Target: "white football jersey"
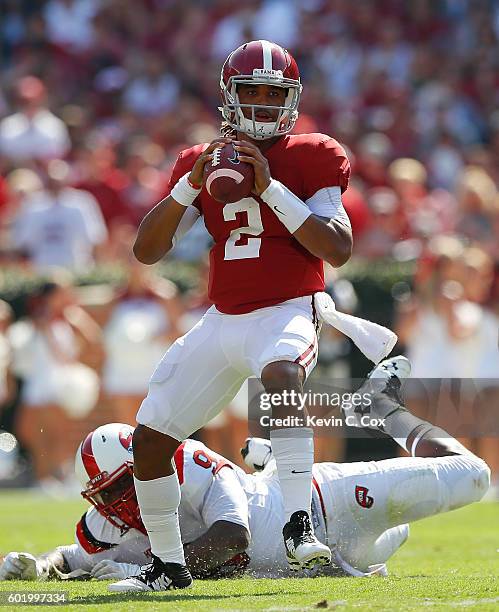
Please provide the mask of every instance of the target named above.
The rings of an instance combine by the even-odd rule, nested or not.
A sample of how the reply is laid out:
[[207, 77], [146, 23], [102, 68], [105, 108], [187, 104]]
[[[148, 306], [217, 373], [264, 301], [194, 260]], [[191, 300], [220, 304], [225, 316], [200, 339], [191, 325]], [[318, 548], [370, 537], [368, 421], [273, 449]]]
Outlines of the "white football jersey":
[[[248, 475], [240, 468], [200, 442], [189, 439], [182, 444], [175, 454], [174, 458], [181, 489], [181, 502], [179, 510], [179, 519], [183, 543], [190, 543], [209, 529], [213, 523], [223, 520], [244, 526], [251, 533], [251, 544], [247, 551], [250, 561], [247, 569], [258, 575], [272, 573], [289, 572], [283, 545], [282, 532], [284, 510], [279, 485], [276, 473]], [[120, 562], [143, 564], [150, 560], [150, 544], [147, 536], [134, 528], [123, 534], [92, 507], [83, 516], [76, 528], [76, 542], [73, 546], [60, 547], [72, 570], [79, 568], [88, 570], [105, 557]], [[313, 493], [313, 520], [318, 537], [324, 539], [324, 524], [316, 491]]]
[[181, 502], [179, 510], [179, 519], [183, 543], [191, 542], [207, 531], [215, 522], [223, 520], [241, 525], [251, 532], [248, 514], [248, 505], [244, 488], [244, 471], [234, 464], [200, 442], [188, 439], [182, 444], [175, 454], [174, 458], [181, 489]]
[[[464, 455], [429, 458], [416, 457], [344, 464], [330, 463], [314, 464], [313, 472], [312, 520], [317, 537], [332, 548], [334, 564], [349, 574], [386, 573], [384, 564], [407, 539], [409, 522], [478, 501], [487, 489], [491, 471], [482, 460], [469, 453]], [[174, 458], [182, 492], [179, 516], [183, 542], [191, 542], [207, 531], [215, 521], [225, 520], [244, 526], [251, 533], [251, 542], [246, 552], [249, 559], [247, 570], [257, 576], [283, 576], [289, 573], [282, 537], [284, 518], [283, 502], [276, 470], [269, 465], [262, 473], [250, 475], [200, 442], [188, 440], [179, 447]], [[79, 568], [90, 570], [99, 560], [107, 558], [120, 562], [143, 564], [150, 559], [150, 544], [147, 536], [133, 528], [123, 535], [92, 507], [77, 524], [75, 545], [60, 547], [72, 570]]]

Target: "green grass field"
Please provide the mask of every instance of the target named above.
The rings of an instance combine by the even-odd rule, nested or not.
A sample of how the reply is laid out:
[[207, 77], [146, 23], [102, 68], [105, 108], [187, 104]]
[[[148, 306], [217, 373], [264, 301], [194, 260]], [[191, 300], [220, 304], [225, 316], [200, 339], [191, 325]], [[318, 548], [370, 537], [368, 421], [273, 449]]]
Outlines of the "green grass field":
[[[107, 583], [93, 582], [51, 583], [0, 582], [0, 590], [32, 591], [65, 590], [71, 603], [63, 606], [65, 610], [117, 611], [146, 610], [206, 610], [231, 611], [261, 610], [274, 611], [284, 610], [295, 611], [322, 609], [351, 610], [446, 610], [468, 608], [482, 611], [499, 609], [499, 504], [483, 503], [420, 522], [412, 526], [410, 539], [389, 563], [390, 577], [365, 579], [335, 578], [264, 580], [245, 579], [214, 581], [197, 581], [190, 591], [143, 595], [113, 595], [107, 592]], [[83, 501], [58, 502], [22, 493], [0, 493], [0, 554], [16, 549], [35, 553], [45, 552], [58, 544], [72, 543], [75, 523], [85, 509]], [[21, 606], [0, 608], [18, 610]]]

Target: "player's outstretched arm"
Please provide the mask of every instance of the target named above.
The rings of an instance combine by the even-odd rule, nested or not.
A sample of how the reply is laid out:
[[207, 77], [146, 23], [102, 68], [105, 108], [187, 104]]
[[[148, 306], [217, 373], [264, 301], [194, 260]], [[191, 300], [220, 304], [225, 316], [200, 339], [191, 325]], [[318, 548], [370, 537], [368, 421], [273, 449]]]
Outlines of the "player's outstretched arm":
[[207, 532], [192, 542], [184, 546], [186, 562], [191, 572], [195, 575], [201, 576], [210, 574], [216, 569], [240, 553], [243, 553], [248, 547], [250, 543], [250, 536], [246, 528], [238, 524], [222, 520], [214, 523]]

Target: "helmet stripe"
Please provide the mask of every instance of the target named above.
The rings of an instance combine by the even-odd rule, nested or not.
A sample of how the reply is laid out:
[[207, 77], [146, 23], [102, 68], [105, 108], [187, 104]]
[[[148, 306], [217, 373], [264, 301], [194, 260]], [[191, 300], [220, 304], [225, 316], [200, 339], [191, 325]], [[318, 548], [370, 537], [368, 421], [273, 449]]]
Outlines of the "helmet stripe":
[[85, 469], [90, 479], [94, 478], [101, 471], [98, 466], [92, 449], [92, 443], [93, 431], [87, 435], [81, 447], [81, 456], [83, 463]]
[[263, 53], [263, 70], [273, 70], [272, 57], [272, 45], [269, 41], [261, 40], [262, 47]]

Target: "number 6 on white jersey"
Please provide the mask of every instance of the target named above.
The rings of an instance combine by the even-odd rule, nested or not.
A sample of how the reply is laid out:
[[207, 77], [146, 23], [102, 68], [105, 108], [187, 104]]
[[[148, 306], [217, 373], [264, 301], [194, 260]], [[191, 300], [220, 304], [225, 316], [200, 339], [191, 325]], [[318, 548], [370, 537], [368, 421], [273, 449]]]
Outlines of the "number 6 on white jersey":
[[225, 260], [231, 260], [253, 258], [259, 257], [259, 254], [261, 242], [261, 238], [248, 238], [246, 244], [236, 245], [242, 234], [253, 236], [258, 236], [264, 231], [260, 211], [259, 204], [254, 198], [245, 198], [237, 202], [226, 204], [223, 209], [223, 216], [226, 221], [231, 221], [236, 220], [236, 214], [240, 212], [247, 212], [248, 226], [239, 227], [231, 231], [225, 245]]

